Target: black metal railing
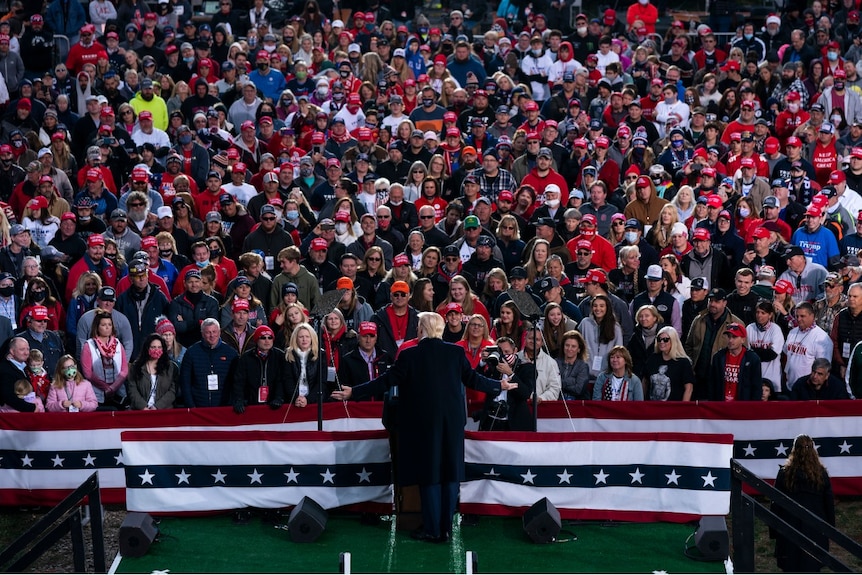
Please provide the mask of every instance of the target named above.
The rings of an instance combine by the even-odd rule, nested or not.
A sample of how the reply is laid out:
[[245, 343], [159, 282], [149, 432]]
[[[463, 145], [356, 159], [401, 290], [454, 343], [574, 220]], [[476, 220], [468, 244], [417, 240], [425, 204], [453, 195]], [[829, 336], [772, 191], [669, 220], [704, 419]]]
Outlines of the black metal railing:
[[97, 471], [0, 553], [0, 569], [4, 572], [22, 572], [65, 536], [69, 533], [72, 543], [74, 573], [87, 573], [82, 504], [85, 498], [89, 511], [94, 573], [107, 573], [106, 567], [102, 511]]
[[834, 555], [779, 517], [765, 505], [743, 491], [743, 485], [749, 486], [779, 505], [792, 516], [804, 522], [808, 527], [819, 535], [827, 538], [857, 558], [862, 559], [862, 545], [855, 541], [797, 503], [791, 498], [758, 477], [735, 459], [731, 459], [731, 500], [733, 557], [734, 573], [753, 573], [755, 569], [755, 517], [763, 521], [767, 526], [807, 552], [835, 572], [852, 572], [852, 569]]

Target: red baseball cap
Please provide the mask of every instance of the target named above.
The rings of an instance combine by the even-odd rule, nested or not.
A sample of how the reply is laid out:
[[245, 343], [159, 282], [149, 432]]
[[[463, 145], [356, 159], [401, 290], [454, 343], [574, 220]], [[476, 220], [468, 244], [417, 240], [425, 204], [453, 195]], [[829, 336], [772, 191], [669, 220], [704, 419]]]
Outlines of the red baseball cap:
[[830, 183], [834, 185], [834, 184], [838, 184], [846, 181], [846, 176], [843, 171], [836, 170], [830, 173]]
[[693, 233], [692, 240], [701, 240], [703, 241], [710, 240], [710, 232], [705, 228], [696, 228]]
[[707, 196], [707, 207], [721, 208], [723, 206], [723, 202], [720, 196], [716, 194], [711, 194]]
[[768, 154], [773, 154], [779, 151], [780, 144], [778, 139], [770, 135], [765, 141], [764, 146], [764, 151]]
[[792, 295], [795, 293], [795, 289], [792, 283], [787, 280], [782, 279], [777, 281], [774, 285], [774, 289], [775, 293], [780, 294], [788, 294]]
[[649, 187], [651, 187], [651, 179], [646, 176], [640, 176], [636, 181], [636, 188]]
[[328, 244], [326, 240], [322, 238], [316, 238], [311, 241], [310, 246], [310, 251], [323, 251], [328, 249]]
[[141, 248], [145, 250], [154, 247], [158, 247], [157, 239], [153, 236], [148, 236], [141, 238]]
[[30, 315], [31, 319], [39, 321], [45, 321], [49, 319], [49, 313], [47, 307], [38, 305], [31, 308]]
[[454, 302], [450, 302], [452, 303], [447, 304], [444, 310], [444, 315], [448, 315], [449, 313], [454, 312], [461, 314], [463, 313], [463, 309], [460, 303]]
[[757, 226], [752, 233], [753, 238], [765, 239], [769, 239], [771, 236], [771, 232], [762, 226]]
[[87, 243], [89, 247], [101, 245], [103, 246], [105, 243], [104, 237], [100, 234], [93, 234], [88, 237]]
[[585, 277], [581, 278], [578, 283], [598, 283], [602, 284], [607, 283], [607, 276], [605, 272], [601, 269], [590, 269]]

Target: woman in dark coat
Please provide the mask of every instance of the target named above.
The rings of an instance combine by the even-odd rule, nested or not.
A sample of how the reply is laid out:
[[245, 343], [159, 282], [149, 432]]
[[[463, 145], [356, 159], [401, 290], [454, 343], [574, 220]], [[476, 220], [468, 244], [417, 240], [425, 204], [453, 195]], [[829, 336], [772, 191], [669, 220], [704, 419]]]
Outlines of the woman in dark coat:
[[[165, 340], [159, 334], [151, 334], [144, 341], [141, 347], [142, 351], [136, 361], [130, 368], [126, 383], [128, 390], [130, 410], [145, 410], [168, 409], [173, 408], [176, 397], [179, 377], [179, 370], [170, 357]], [[153, 376], [155, 376], [155, 388], [153, 384]]]
[[392, 368], [382, 376], [354, 388], [346, 387], [332, 394], [335, 400], [366, 398], [377, 394], [394, 385], [398, 385], [398, 408], [395, 416], [397, 440], [396, 481], [400, 486], [419, 485], [424, 528], [413, 533], [414, 538], [425, 541], [445, 542], [451, 533], [452, 520], [458, 496], [460, 482], [464, 479], [464, 427], [466, 423], [463, 385], [496, 396], [503, 389], [510, 390], [517, 387], [518, 383], [490, 380], [473, 370], [461, 348], [441, 341], [445, 320], [435, 312], [422, 312], [419, 319], [418, 344], [401, 351]]
[[534, 364], [521, 362], [516, 354], [518, 350], [512, 338], [502, 337], [496, 340], [502, 359], [498, 364], [487, 365], [485, 375], [491, 378], [501, 377], [506, 374], [510, 380], [519, 384], [516, 389], [495, 396], [487, 394], [483, 408], [479, 414], [480, 430], [485, 431], [533, 431], [533, 417], [527, 402], [533, 392], [533, 386], [531, 382], [535, 381], [535, 373]]
[[[295, 327], [291, 335], [288, 348], [285, 352], [286, 363], [284, 372], [284, 376], [274, 390], [276, 394], [271, 403], [277, 408], [285, 402], [290, 402], [301, 408], [318, 402], [320, 385], [319, 381], [320, 359], [320, 352], [317, 334], [312, 326], [307, 323], [302, 323]], [[329, 401], [330, 389], [324, 388], [322, 396], [324, 401]]]
[[[795, 440], [791, 453], [784, 465], [780, 467], [775, 483], [775, 488], [791, 497], [796, 502], [831, 525], [835, 526], [835, 514], [833, 494], [830, 478], [827, 471], [820, 461], [812, 439], [806, 435], [798, 435]], [[778, 567], [785, 572], [818, 572], [822, 567], [821, 563], [792, 542], [780, 535], [771, 531], [771, 536], [776, 539], [775, 554]], [[830, 547], [828, 537], [818, 535], [815, 529], [805, 526], [802, 521], [791, 515], [778, 504], [773, 502], [772, 508], [773, 512], [826, 550]]]
[[662, 317], [654, 305], [643, 305], [635, 312], [636, 325], [627, 346], [632, 357], [635, 374], [643, 381], [647, 359], [654, 353], [654, 343], [657, 332], [663, 327]]

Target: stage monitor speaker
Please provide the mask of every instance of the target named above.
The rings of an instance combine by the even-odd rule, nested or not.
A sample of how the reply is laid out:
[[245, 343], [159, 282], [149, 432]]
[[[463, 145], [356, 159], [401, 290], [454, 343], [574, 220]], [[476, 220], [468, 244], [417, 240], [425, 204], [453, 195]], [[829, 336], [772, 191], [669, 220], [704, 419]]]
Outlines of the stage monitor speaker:
[[298, 543], [309, 543], [314, 541], [322, 534], [325, 529], [328, 515], [324, 508], [309, 497], [304, 497], [299, 503], [291, 512], [288, 521], [288, 532], [292, 541]]
[[120, 552], [123, 557], [140, 557], [146, 554], [152, 544], [157, 538], [159, 531], [155, 521], [150, 514], [142, 513], [128, 513], [120, 527], [119, 532], [119, 544]]
[[703, 516], [700, 521], [694, 539], [695, 545], [704, 558], [710, 560], [723, 560], [727, 558], [729, 553], [729, 541], [725, 517], [721, 516]]
[[525, 532], [534, 543], [549, 543], [555, 541], [561, 529], [561, 520], [559, 512], [547, 498], [543, 498], [535, 503], [532, 507], [526, 511], [523, 517], [523, 527]]

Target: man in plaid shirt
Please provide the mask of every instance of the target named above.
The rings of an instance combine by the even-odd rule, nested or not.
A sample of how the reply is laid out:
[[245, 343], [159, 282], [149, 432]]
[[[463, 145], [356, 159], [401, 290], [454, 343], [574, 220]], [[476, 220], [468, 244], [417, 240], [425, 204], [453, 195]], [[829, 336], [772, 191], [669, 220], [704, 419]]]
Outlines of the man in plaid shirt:
[[518, 186], [512, 175], [508, 170], [500, 168], [500, 162], [497, 150], [493, 148], [485, 151], [482, 160], [482, 168], [477, 168], [471, 174], [478, 179], [481, 195], [490, 198], [495, 204], [499, 192], [506, 190], [515, 190]]

